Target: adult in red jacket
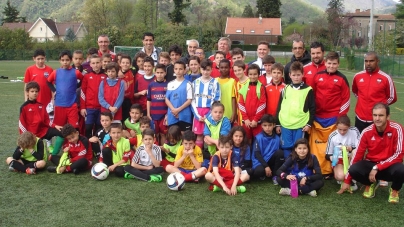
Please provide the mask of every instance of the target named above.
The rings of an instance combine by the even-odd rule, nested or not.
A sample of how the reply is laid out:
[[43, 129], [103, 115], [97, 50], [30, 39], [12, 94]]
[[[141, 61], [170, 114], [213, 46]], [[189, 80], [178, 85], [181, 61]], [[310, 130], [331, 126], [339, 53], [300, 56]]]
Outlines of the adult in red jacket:
[[98, 54], [101, 58], [103, 55], [103, 54], [107, 54], [107, 53], [111, 55], [112, 62], [113, 61], [115, 61], [116, 55], [114, 52], [109, 50], [110, 41], [108, 36], [104, 34], [98, 37], [97, 43], [99, 48], [98, 50]]
[[396, 90], [393, 81], [389, 75], [384, 72], [380, 70], [379, 65], [380, 60], [375, 52], [368, 52], [365, 56], [365, 70], [358, 73], [353, 77], [352, 91], [357, 98], [357, 103], [355, 109], [356, 116], [355, 119], [355, 125], [361, 133], [367, 126], [372, 125], [372, 106], [376, 103], [381, 102], [390, 105], [396, 102], [397, 100]]
[[342, 193], [350, 188], [350, 184], [353, 179], [361, 183], [366, 186], [363, 196], [366, 198], [373, 198], [375, 195], [375, 191], [379, 180], [381, 179], [392, 182], [388, 201], [391, 203], [397, 203], [399, 199], [398, 193], [404, 182], [404, 166], [402, 162], [403, 158], [403, 127], [397, 123], [389, 121], [390, 112], [389, 105], [382, 103], [377, 103], [373, 108], [372, 114], [374, 123], [364, 129], [361, 135], [356, 153], [353, 155], [348, 173], [345, 178], [344, 183], [338, 193]]
[[324, 60], [324, 55], [325, 51], [324, 46], [321, 42], [316, 41], [311, 44], [310, 49], [311, 59], [312, 61], [304, 66], [304, 74], [303, 81], [308, 85], [312, 87], [313, 87], [314, 82], [314, 78], [317, 73], [326, 69], [325, 63]]

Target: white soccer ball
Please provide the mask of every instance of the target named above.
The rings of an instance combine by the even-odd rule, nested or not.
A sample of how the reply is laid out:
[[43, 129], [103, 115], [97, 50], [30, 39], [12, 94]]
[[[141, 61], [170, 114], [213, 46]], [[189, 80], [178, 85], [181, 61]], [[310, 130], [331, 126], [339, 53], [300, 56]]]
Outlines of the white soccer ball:
[[171, 173], [167, 178], [166, 184], [167, 182], [167, 187], [171, 190], [175, 191], [179, 191], [182, 190], [185, 184], [185, 179], [183, 175], [181, 173], [175, 172], [176, 173]]
[[92, 167], [91, 172], [92, 177], [98, 180], [104, 180], [108, 177], [109, 173], [109, 171], [107, 165], [103, 163], [97, 163]]

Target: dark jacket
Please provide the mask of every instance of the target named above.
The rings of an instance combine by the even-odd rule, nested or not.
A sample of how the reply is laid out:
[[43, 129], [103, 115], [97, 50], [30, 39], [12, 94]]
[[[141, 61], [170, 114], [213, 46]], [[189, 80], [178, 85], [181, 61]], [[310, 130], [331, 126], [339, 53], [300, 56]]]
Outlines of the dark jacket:
[[303, 65], [305, 65], [311, 62], [311, 58], [310, 53], [306, 50], [303, 55], [302, 58], [298, 59], [296, 59], [294, 55], [291, 57], [291, 61], [285, 65], [284, 72], [285, 84], [290, 84], [291, 82], [291, 80], [289, 74], [291, 64], [296, 61], [300, 61]]

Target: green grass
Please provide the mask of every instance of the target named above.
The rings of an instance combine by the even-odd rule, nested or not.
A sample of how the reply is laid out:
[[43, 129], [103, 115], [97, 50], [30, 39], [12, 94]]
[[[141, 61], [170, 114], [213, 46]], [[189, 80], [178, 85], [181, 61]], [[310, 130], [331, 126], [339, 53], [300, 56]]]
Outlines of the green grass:
[[[77, 176], [70, 174], [57, 175], [44, 172], [31, 176], [20, 173], [9, 172], [4, 160], [13, 153], [18, 135], [18, 121], [19, 107], [23, 101], [23, 83], [11, 83], [0, 79], [0, 102], [2, 107], [0, 113], [0, 150], [0, 170], [2, 171], [0, 189], [0, 226], [164, 226], [321, 226], [403, 226], [404, 198], [399, 205], [388, 204], [388, 188], [377, 189], [375, 199], [363, 199], [360, 191], [350, 194], [339, 195], [335, 193], [339, 188], [335, 181], [326, 181], [317, 198], [302, 196], [296, 199], [278, 196], [279, 186], [273, 186], [269, 180], [264, 181], [246, 183], [247, 193], [232, 197], [219, 193], [208, 192], [205, 180], [199, 184], [186, 183], [184, 192], [173, 192], [167, 189], [165, 183], [148, 183], [135, 180], [118, 179], [112, 175], [104, 182], [93, 180], [88, 172]], [[0, 62], [0, 74], [13, 78], [23, 75], [25, 68], [32, 62]], [[392, 106], [392, 119], [403, 124], [404, 97], [400, 92], [404, 90], [404, 79], [395, 78], [398, 95], [398, 102]], [[350, 82], [355, 73], [344, 71]], [[352, 98], [350, 116], [353, 120], [354, 98]], [[58, 62], [52, 62], [50, 66], [57, 67]]]

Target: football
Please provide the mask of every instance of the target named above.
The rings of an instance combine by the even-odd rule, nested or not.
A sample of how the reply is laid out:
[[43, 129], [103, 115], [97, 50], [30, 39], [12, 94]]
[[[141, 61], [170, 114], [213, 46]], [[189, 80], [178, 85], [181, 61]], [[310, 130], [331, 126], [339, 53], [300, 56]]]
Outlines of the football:
[[172, 173], [167, 177], [167, 181], [166, 182], [169, 189], [174, 191], [178, 191], [182, 190], [185, 184], [185, 180], [184, 176], [180, 173], [176, 172], [177, 173]]
[[92, 167], [91, 172], [92, 177], [98, 180], [104, 180], [108, 177], [109, 173], [109, 171], [107, 165], [103, 163], [97, 163]]

